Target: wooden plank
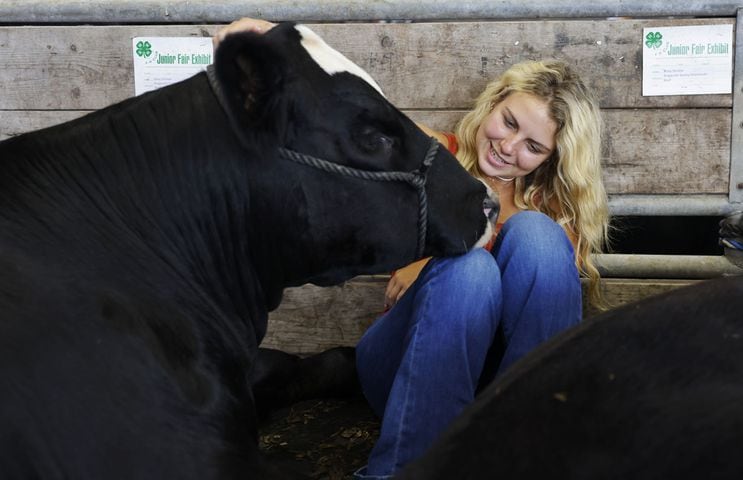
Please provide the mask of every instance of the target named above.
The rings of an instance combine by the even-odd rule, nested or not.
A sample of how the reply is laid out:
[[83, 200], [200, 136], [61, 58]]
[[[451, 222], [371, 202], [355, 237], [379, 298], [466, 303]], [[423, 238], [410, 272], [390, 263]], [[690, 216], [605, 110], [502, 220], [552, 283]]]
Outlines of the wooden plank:
[[137, 36], [211, 36], [217, 31], [217, 26], [162, 26], [155, 25], [132, 27], [125, 26], [13, 27], [0, 27], [0, 83], [5, 90], [0, 98], [0, 110], [96, 110], [134, 95], [133, 65], [131, 39]]
[[730, 170], [729, 193], [729, 202], [743, 203], [743, 28], [740, 27], [743, 23], [743, 8], [739, 8], [737, 15], [737, 25], [739, 26], [735, 34], [737, 48], [734, 53], [733, 98], [731, 147]]
[[369, 72], [377, 80], [393, 102], [400, 107], [414, 109], [457, 108], [467, 109], [489, 81], [502, 73], [508, 66], [523, 60], [537, 60], [551, 57], [565, 60], [576, 67], [588, 84], [597, 94], [603, 108], [625, 108], [675, 106], [731, 106], [731, 95], [642, 97], [642, 33], [643, 27], [715, 23], [735, 23], [733, 18], [683, 20], [588, 20], [450, 23], [433, 24], [349, 25], [319, 25], [315, 28], [324, 38]]
[[287, 289], [280, 307], [270, 314], [268, 330], [262, 346], [303, 354], [318, 352], [338, 345], [355, 345], [365, 330], [383, 311], [384, 292], [388, 278], [384, 276], [360, 276], [339, 286], [329, 287], [320, 287], [309, 285]]
[[[696, 283], [700, 280], [648, 279], [608, 278], [603, 278], [601, 282], [603, 295], [608, 304], [615, 308], [625, 304], [637, 301], [685, 286]], [[588, 305], [584, 297], [584, 318], [589, 318], [599, 313]]]
[[[336, 346], [353, 346], [372, 322], [381, 315], [384, 290], [388, 276], [361, 276], [335, 287], [321, 287], [306, 285], [286, 290], [283, 302], [278, 309], [270, 314], [268, 330], [262, 346], [300, 354], [311, 354]], [[615, 307], [687, 285], [694, 284], [696, 280], [670, 280], [602, 279], [602, 289], [607, 302]], [[597, 314], [584, 302], [584, 318]]]
[[[641, 97], [641, 60], [642, 28], [648, 26], [718, 23], [734, 23], [734, 18], [705, 19], [592, 21], [588, 20], [401, 24], [394, 23], [324, 24], [312, 25], [327, 41], [368, 71], [381, 85], [395, 105], [407, 109], [467, 109], [486, 83], [512, 64], [525, 59], [560, 58], [573, 64], [597, 93], [604, 108], [671, 107], [731, 107], [731, 95]], [[97, 109], [130, 96], [133, 91], [131, 37], [147, 35], [180, 36], [210, 36], [219, 26], [150, 26], [82, 26], [0, 27], [0, 84], [7, 88], [0, 100], [0, 110], [51, 109], [76, 110]]]
[[0, 122], [0, 141], [29, 131], [36, 130], [59, 124], [80, 117], [90, 112], [88, 111], [66, 110], [39, 110], [33, 111], [22, 110], [18, 111], [0, 111], [0, 118], [2, 118], [2, 122]]
[[731, 110], [655, 109], [651, 110], [616, 110], [604, 111], [605, 127], [603, 154], [606, 188], [609, 193], [655, 194], [694, 193], [727, 193], [729, 178], [731, 116]]
[[[729, 173], [731, 113], [729, 109], [708, 109], [703, 112], [693, 109], [676, 109], [672, 111], [657, 109], [637, 110], [604, 110], [603, 115], [606, 128], [603, 159], [605, 171], [605, 183], [609, 194], [726, 194], [728, 190]], [[71, 119], [84, 113], [80, 111], [10, 111], [0, 113], [3, 119], [0, 129], [0, 139], [31, 129], [40, 128]], [[406, 111], [414, 120], [440, 129], [451, 130], [464, 111]], [[700, 113], [704, 115], [705, 122], [698, 122]]]

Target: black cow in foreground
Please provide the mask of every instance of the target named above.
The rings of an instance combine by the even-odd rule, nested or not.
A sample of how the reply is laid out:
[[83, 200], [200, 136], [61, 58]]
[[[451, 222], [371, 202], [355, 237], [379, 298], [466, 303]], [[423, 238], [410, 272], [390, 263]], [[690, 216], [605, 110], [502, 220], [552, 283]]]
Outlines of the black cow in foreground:
[[[307, 283], [334, 284], [360, 273], [387, 272], [421, 255], [461, 254], [489, 235], [482, 205], [486, 190], [384, 98], [366, 74], [304, 27], [285, 23], [264, 35], [245, 34], [228, 37], [216, 52], [215, 77], [202, 73], [180, 83], [126, 101], [62, 125], [0, 142], [0, 478], [134, 479], [287, 478], [264, 461], [258, 454], [253, 395], [248, 379], [257, 349], [266, 329], [267, 313], [279, 304], [284, 287]], [[382, 179], [372, 172], [398, 172]]]
[[730, 277], [703, 282], [617, 309], [586, 321], [548, 342], [512, 366], [461, 415], [426, 454], [396, 477], [402, 479], [627, 479], [743, 479], [743, 277]]

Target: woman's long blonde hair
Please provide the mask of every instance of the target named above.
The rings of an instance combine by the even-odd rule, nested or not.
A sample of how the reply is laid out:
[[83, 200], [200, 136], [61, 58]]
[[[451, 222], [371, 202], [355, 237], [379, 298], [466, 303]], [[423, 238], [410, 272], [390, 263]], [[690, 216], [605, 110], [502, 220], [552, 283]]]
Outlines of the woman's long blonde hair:
[[599, 273], [589, 254], [602, 251], [607, 239], [609, 220], [607, 197], [602, 179], [601, 158], [601, 138], [602, 126], [598, 103], [573, 69], [562, 61], [549, 60], [540, 62], [528, 61], [513, 65], [496, 80], [488, 84], [477, 100], [474, 109], [465, 115], [456, 127], [456, 135], [459, 141], [458, 159], [471, 174], [481, 178], [483, 174], [479, 171], [475, 138], [480, 125], [498, 103], [514, 92], [528, 93], [542, 99], [547, 103], [551, 118], [557, 123], [556, 148], [552, 155], [533, 172], [524, 177], [517, 177], [515, 185], [515, 203], [518, 208], [540, 211], [548, 215], [564, 228], [576, 243], [576, 264], [580, 272], [589, 279], [589, 298], [593, 304], [601, 308], [604, 304], [600, 295]]

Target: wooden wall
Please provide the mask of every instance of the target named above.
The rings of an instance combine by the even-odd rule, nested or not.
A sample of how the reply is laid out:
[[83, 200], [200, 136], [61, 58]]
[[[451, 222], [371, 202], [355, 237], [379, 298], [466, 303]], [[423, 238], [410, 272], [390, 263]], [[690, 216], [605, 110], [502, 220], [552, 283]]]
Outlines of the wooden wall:
[[[416, 120], [437, 128], [450, 129], [486, 83], [512, 64], [524, 59], [557, 58], [571, 62], [599, 95], [606, 129], [603, 155], [606, 185], [610, 194], [724, 194], [728, 193], [732, 95], [711, 95], [642, 97], [642, 27], [710, 23], [734, 23], [734, 18], [681, 20], [545, 21], [509, 22], [312, 24], [328, 42], [368, 71], [380, 84], [390, 100]], [[0, 139], [66, 120], [134, 95], [130, 38], [148, 35], [179, 36], [208, 36], [216, 32], [217, 26], [68, 26], [0, 27]]]
[[[364, 68], [379, 82], [391, 101], [416, 120], [440, 129], [451, 129], [486, 83], [514, 63], [526, 59], [559, 58], [572, 63], [599, 97], [606, 130], [603, 148], [606, 186], [610, 194], [727, 194], [729, 189], [732, 95], [642, 97], [642, 33], [644, 27], [695, 24], [735, 24], [735, 17], [699, 19], [653, 19], [496, 21], [421, 23], [359, 23], [310, 25], [329, 43]], [[131, 38], [137, 36], [211, 36], [220, 26], [210, 25], [163, 25], [85, 26], [0, 26], [0, 139], [65, 121], [134, 95]], [[265, 345], [306, 354], [336, 345], [353, 345], [366, 327], [380, 313], [386, 277], [360, 277], [344, 285], [321, 289], [310, 285], [288, 290], [280, 310], [273, 313]], [[609, 300], [620, 303], [689, 283], [669, 281], [639, 281], [619, 289], [612, 289], [612, 280], [604, 282]]]

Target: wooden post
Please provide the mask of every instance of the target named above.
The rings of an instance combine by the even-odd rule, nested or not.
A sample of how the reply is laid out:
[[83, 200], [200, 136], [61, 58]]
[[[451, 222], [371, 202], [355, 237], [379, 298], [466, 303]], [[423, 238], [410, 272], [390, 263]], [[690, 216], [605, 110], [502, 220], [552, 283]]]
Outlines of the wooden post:
[[743, 203], [743, 27], [743, 9], [739, 9], [736, 16], [735, 51], [733, 79], [733, 99], [730, 166], [729, 199], [731, 203]]

